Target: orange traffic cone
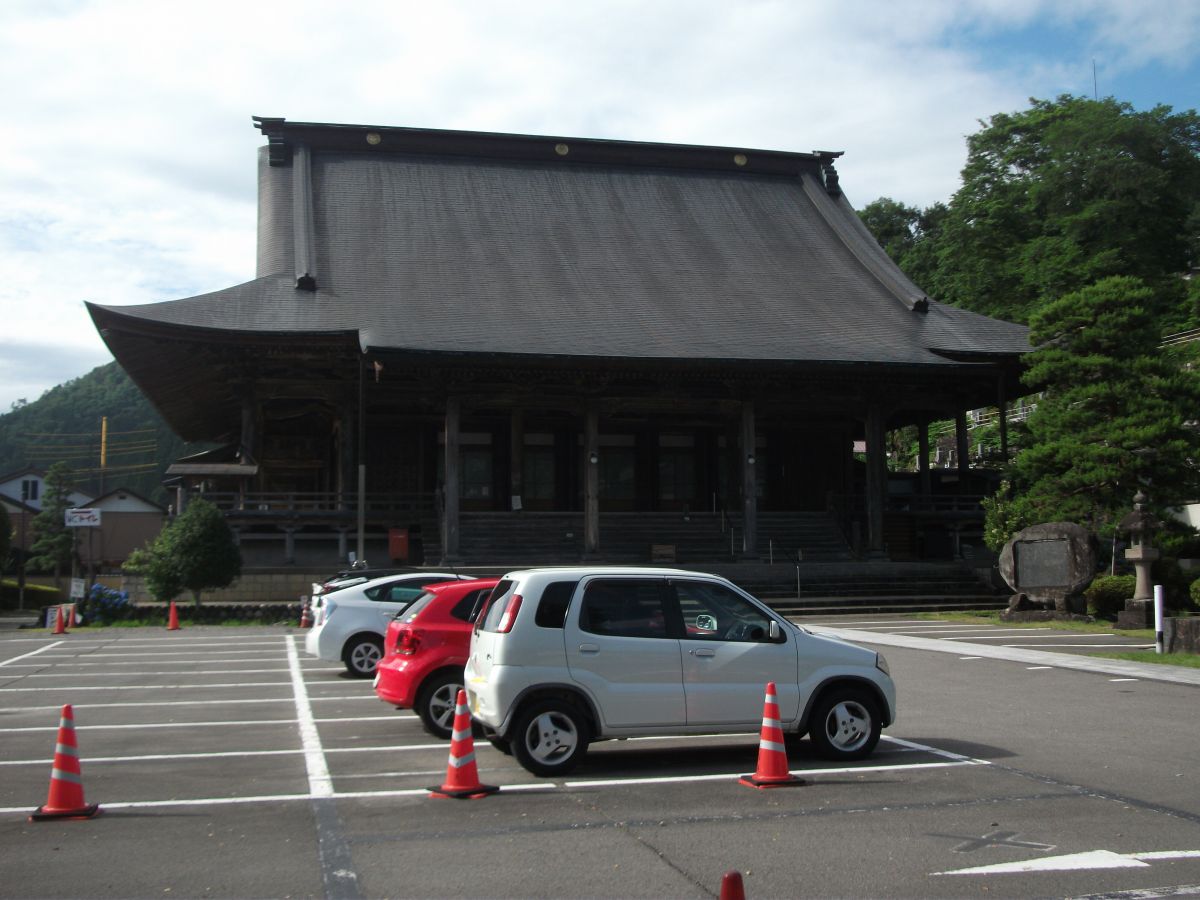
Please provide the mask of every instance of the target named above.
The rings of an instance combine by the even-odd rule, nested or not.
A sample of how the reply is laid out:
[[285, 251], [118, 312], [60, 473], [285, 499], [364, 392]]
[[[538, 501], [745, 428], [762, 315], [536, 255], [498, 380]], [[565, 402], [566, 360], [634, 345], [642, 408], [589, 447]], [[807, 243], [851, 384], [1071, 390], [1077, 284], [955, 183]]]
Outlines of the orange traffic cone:
[[72, 707], [68, 704], [63, 706], [53, 763], [47, 803], [29, 816], [30, 821], [38, 821], [63, 818], [89, 818], [99, 813], [99, 804], [90, 805], [85, 804]]
[[311, 627], [312, 623], [310, 615], [310, 611], [309, 604], [306, 602], [302, 604], [302, 611], [299, 623], [299, 627], [303, 629]]
[[760, 737], [759, 753], [756, 771], [753, 775], [746, 775], [739, 778], [740, 783], [760, 789], [774, 787], [804, 785], [805, 781], [791, 774], [789, 770], [783, 733], [779, 719], [776, 685], [772, 682], [767, 684], [764, 705], [764, 714]]
[[66, 623], [63, 614], [62, 607], [61, 605], [56, 609], [55, 623], [52, 634], [57, 635], [67, 633]]
[[169, 606], [169, 610], [167, 630], [179, 630], [180, 628], [175, 602], [172, 600]]
[[479, 783], [474, 751], [471, 723], [465, 691], [460, 689], [457, 695], [446, 780], [440, 787], [430, 787], [431, 797], [462, 799], [477, 799], [500, 790], [497, 786], [486, 785]]
[[745, 895], [742, 877], [740, 872], [736, 870], [730, 870], [723, 875], [720, 889], [719, 900], [745, 900]]

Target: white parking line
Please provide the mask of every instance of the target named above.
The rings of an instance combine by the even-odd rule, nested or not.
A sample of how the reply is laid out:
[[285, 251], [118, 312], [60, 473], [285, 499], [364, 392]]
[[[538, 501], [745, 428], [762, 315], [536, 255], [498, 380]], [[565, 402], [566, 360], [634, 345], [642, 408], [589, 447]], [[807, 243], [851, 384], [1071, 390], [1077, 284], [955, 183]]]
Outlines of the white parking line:
[[[1118, 648], [1128, 650], [1150, 649], [1154, 648], [1155, 644], [1107, 643], [1108, 644], [1088, 643], [1079, 644], [1069, 643], [1052, 644], [1052, 647], [1066, 647], [1089, 648], [1093, 649], [1098, 648]], [[1025, 647], [1043, 649], [1047, 649], [1047, 645], [1041, 644], [1024, 644], [1015, 643], [1003, 645], [1016, 648]]]
[[[178, 707], [180, 701], [140, 701], [76, 704], [72, 705], [76, 711], [111, 708], [162, 707]], [[188, 700], [188, 706], [213, 705], [276, 704], [282, 701], [279, 697], [269, 698]], [[319, 696], [310, 698], [310, 702], [327, 702], [368, 701], [376, 703], [381, 702], [373, 695], [355, 695], [353, 696]], [[3, 712], [33, 712], [61, 709], [61, 704], [13, 707], [5, 707]], [[397, 717], [403, 715], [397, 712]]]
[[64, 642], [59, 641], [44, 646], [36, 650], [0, 662], [0, 666], [8, 665], [22, 659], [28, 658], [52, 649]]
[[[295, 725], [300, 720], [293, 718], [237, 721], [222, 720], [198, 722], [132, 723], [122, 724], [75, 725], [75, 731], [188, 728], [279, 725]], [[312, 720], [318, 724], [333, 722], [362, 722], [383, 720], [401, 723], [418, 721], [414, 718], [408, 719], [394, 715], [386, 716], [331, 718], [320, 718]], [[0, 734], [46, 732], [57, 731], [59, 726], [34, 726], [30, 727], [0, 728]]]
[[251, 682], [247, 683], [215, 683], [202, 685], [190, 684], [140, 685], [107, 686], [103, 685], [72, 686], [55, 686], [4, 688], [0, 688], [0, 692], [45, 692], [123, 690], [193, 690], [198, 687], [209, 688], [283, 687], [289, 686], [289, 682]]
[[[286, 668], [247, 669], [196, 670], [178, 671], [142, 671], [126, 673], [131, 676], [135, 675], [140, 676], [219, 675], [261, 674], [272, 673], [286, 673], [290, 670]], [[25, 678], [31, 678], [110, 677], [123, 673], [99, 672], [76, 673], [53, 673], [26, 674]], [[309, 668], [306, 672], [337, 672], [344, 671], [342, 667]], [[197, 685], [198, 688], [206, 685]]]
[[[89, 765], [101, 763], [136, 763], [152, 761], [174, 761], [194, 759], [229, 758], [300, 755], [306, 752], [302, 747], [293, 749], [223, 751], [100, 757], [82, 756], [81, 761]], [[324, 754], [376, 752], [396, 753], [413, 751], [448, 750], [449, 742], [438, 743], [325, 749]], [[0, 761], [0, 766], [44, 765], [49, 761], [45, 758], [26, 760]], [[290, 725], [297, 720], [286, 720]]]
[[1046, 670], [1054, 668], [1050, 666], [1027, 666], [1026, 669], [1031, 671], [1040, 670]]
[[295, 706], [309, 784], [309, 793], [315, 798], [330, 797], [334, 794], [332, 782], [322, 747], [316, 721], [313, 715], [299, 661], [299, 656], [294, 642], [289, 636], [285, 641], [293, 689]]
[[[179, 652], [161, 652], [154, 651], [148, 652], [95, 653], [86, 654], [88, 660], [105, 659], [120, 659], [127, 660], [133, 658], [160, 657], [178, 657]], [[212, 656], [229, 655], [249, 655], [262, 656], [263, 651], [253, 650], [218, 650], [209, 652]], [[60, 657], [66, 659], [79, 654], [65, 653]], [[111, 646], [104, 649], [112, 649]], [[61, 658], [56, 656], [56, 660]]]

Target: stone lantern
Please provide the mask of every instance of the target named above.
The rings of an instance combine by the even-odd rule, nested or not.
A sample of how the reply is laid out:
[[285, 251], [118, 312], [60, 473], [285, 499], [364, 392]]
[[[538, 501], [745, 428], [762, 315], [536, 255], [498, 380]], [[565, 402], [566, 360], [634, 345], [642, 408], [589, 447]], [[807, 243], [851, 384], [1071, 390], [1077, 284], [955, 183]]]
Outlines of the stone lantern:
[[1140, 489], [1135, 496], [1133, 511], [1126, 515], [1119, 524], [1119, 531], [1129, 535], [1130, 545], [1125, 551], [1125, 558], [1134, 565], [1136, 579], [1133, 598], [1126, 601], [1126, 609], [1118, 614], [1117, 627], [1132, 628], [1145, 628], [1153, 623], [1153, 587], [1151, 575], [1152, 563], [1160, 557], [1159, 551], [1147, 543], [1148, 535], [1160, 525], [1155, 516], [1145, 510], [1146, 496]]

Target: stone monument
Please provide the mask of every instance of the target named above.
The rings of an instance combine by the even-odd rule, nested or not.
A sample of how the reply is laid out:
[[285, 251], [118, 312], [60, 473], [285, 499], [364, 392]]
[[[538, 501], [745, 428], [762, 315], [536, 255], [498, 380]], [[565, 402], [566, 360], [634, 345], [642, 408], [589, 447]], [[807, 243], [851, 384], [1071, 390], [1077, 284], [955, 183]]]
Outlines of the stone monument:
[[1147, 497], [1141, 490], [1134, 496], [1134, 509], [1122, 519], [1118, 526], [1120, 532], [1129, 534], [1131, 544], [1124, 552], [1126, 560], [1133, 564], [1135, 571], [1135, 585], [1133, 598], [1126, 600], [1125, 610], [1118, 612], [1116, 628], [1144, 628], [1153, 626], [1153, 586], [1151, 572], [1153, 562], [1160, 557], [1159, 551], [1147, 543], [1149, 534], [1159, 527], [1158, 519], [1145, 509]]
[[1095, 572], [1096, 555], [1089, 532], [1079, 525], [1063, 522], [1054, 522], [1029, 527], [1016, 534], [1003, 548], [998, 563], [1001, 575], [1015, 592], [1007, 610], [1000, 617], [1006, 620], [1026, 620], [1072, 618], [1086, 613], [1085, 603], [1079, 593], [1091, 580]]

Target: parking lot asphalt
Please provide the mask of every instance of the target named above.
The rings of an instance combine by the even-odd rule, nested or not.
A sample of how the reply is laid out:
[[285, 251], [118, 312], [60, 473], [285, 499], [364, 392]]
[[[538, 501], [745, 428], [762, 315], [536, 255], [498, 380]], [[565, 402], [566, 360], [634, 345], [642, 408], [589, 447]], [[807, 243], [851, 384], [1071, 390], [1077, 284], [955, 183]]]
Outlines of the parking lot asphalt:
[[[475, 744], [481, 781], [502, 786], [500, 793], [477, 801], [432, 800], [427, 789], [445, 780], [448, 745], [427, 736], [414, 716], [379, 703], [370, 685], [303, 653], [302, 631], [287, 628], [79, 629], [62, 636], [25, 631], [0, 634], [0, 897], [717, 896], [724, 871], [742, 871], [748, 896], [1078, 896], [1136, 890], [1147, 896], [1200, 892], [1200, 798], [1194, 753], [1200, 733], [1195, 684], [1154, 681], [1112, 662], [989, 641], [935, 638], [896, 621], [879, 628], [862, 619], [818, 625], [886, 650], [900, 690], [900, 717], [872, 759], [849, 766], [831, 766], [804, 750], [788, 759], [805, 786], [757, 792], [735, 780], [755, 768], [757, 734], [663, 738], [597, 743], [580, 769], [561, 782], [536, 778], [482, 741]], [[102, 805], [95, 819], [30, 823], [26, 815], [45, 801], [61, 705], [73, 704], [87, 801]]]

